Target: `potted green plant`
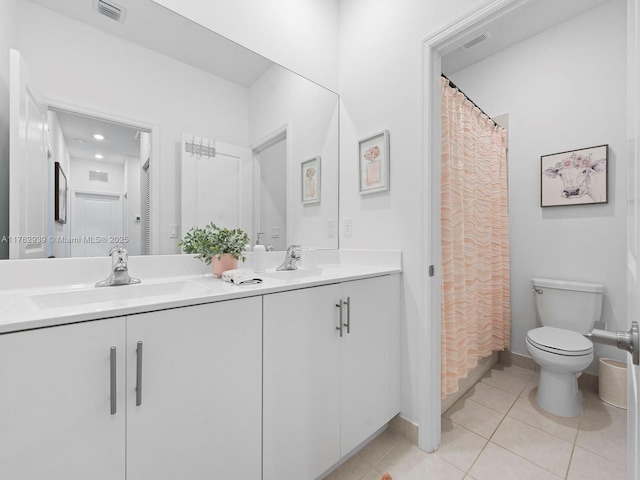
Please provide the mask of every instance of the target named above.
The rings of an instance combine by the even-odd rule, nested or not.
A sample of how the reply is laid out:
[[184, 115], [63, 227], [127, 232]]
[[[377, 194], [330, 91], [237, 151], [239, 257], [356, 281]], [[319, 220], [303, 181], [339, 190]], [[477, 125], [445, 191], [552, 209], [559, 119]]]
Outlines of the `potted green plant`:
[[193, 254], [197, 254], [197, 258], [208, 264], [212, 264], [214, 275], [220, 277], [224, 271], [236, 268], [238, 260], [246, 260], [244, 254], [246, 246], [249, 244], [249, 239], [246, 233], [239, 228], [235, 229], [222, 228], [212, 222], [202, 228], [195, 227], [190, 229], [178, 244], [182, 248], [185, 253]]

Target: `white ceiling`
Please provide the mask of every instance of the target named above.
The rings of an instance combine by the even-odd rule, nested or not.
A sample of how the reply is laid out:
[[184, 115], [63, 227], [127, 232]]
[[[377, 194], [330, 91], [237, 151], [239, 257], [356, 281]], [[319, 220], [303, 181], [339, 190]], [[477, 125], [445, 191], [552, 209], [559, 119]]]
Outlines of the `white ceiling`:
[[[135, 138], [138, 130], [134, 128], [90, 117], [62, 111], [56, 111], [57, 116], [66, 142], [71, 159], [79, 159], [105, 162], [119, 164], [124, 164], [127, 158], [140, 158], [140, 141]], [[104, 136], [105, 140], [96, 140], [92, 135], [99, 134]], [[101, 161], [95, 158], [95, 154], [100, 154], [104, 157]]]
[[[447, 75], [450, 75], [482, 60], [524, 40], [608, 1], [609, 0], [529, 0], [526, 4], [512, 13], [507, 14], [485, 27], [480, 27], [467, 35], [454, 45], [452, 47], [451, 51], [442, 56], [441, 71]], [[488, 32], [491, 38], [464, 52], [459, 46], [482, 34]]]
[[158, 52], [247, 88], [272, 65], [271, 61], [149, 0], [115, 0], [111, 2], [126, 9], [125, 23], [120, 23], [97, 12], [94, 7], [94, 0], [29, 0], [33, 3], [40, 5], [114, 35]]

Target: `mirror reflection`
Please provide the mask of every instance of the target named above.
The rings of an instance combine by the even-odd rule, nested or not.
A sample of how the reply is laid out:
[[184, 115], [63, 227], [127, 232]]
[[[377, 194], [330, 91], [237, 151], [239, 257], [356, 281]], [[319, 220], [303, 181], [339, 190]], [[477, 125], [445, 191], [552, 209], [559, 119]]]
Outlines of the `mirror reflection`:
[[[253, 245], [257, 242], [281, 251], [293, 243], [319, 248], [338, 248], [335, 228], [338, 216], [338, 95], [148, 0], [120, 0], [120, 20], [103, 15], [92, 0], [20, 0], [19, 19], [19, 46], [11, 55], [10, 258], [32, 258], [106, 255], [113, 244], [124, 246], [132, 255], [178, 253], [177, 241], [189, 228], [211, 222], [247, 231]], [[303, 163], [319, 157], [321, 164], [318, 202], [303, 202]]]

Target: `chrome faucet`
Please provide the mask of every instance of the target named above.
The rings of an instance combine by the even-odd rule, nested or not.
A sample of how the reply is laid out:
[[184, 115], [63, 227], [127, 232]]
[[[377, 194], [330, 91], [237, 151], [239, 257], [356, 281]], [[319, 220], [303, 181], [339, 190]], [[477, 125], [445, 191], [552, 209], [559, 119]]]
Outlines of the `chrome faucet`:
[[112, 259], [112, 271], [108, 278], [95, 284], [96, 287], [117, 286], [142, 283], [140, 279], [130, 277], [127, 264], [128, 262], [128, 254], [125, 248], [115, 246], [110, 249], [109, 254]]
[[276, 268], [277, 271], [290, 270], [296, 270], [297, 268], [296, 263], [300, 260], [301, 256], [301, 245], [290, 245], [287, 250], [283, 264]]

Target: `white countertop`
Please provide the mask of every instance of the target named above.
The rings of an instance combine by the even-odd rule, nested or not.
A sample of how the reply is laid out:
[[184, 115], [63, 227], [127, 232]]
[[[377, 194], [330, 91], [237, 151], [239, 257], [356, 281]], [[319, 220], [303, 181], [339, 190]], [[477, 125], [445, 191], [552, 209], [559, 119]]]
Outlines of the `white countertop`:
[[136, 285], [97, 288], [91, 283], [31, 288], [3, 289], [0, 293], [0, 334], [25, 330], [167, 309], [275, 293], [402, 272], [400, 263], [392, 262], [381, 266], [339, 263], [318, 265], [320, 272], [312, 271], [308, 277], [283, 280], [263, 277], [263, 283], [256, 285], [240, 286], [225, 282], [209, 274], [188, 275], [146, 279], [142, 277], [142, 284]]

